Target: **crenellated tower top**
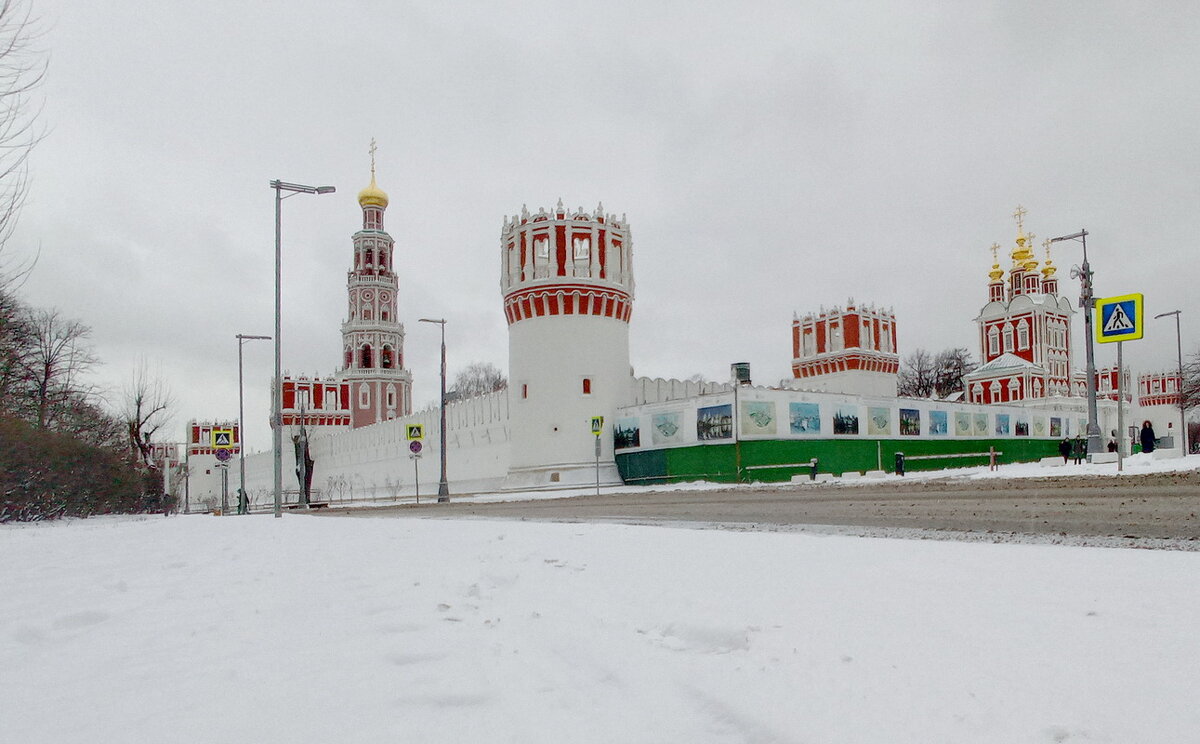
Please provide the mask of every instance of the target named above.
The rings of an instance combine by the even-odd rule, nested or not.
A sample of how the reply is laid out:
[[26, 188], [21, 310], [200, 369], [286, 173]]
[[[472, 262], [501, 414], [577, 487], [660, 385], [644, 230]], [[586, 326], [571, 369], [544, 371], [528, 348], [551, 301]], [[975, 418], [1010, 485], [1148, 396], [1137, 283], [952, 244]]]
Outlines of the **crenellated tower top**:
[[559, 199], [553, 211], [541, 208], [534, 214], [524, 205], [521, 212], [503, 220], [501, 239], [501, 288], [505, 298], [505, 314], [510, 325], [532, 317], [585, 314], [613, 318], [628, 324], [631, 314], [634, 285], [631, 259], [632, 243], [629, 228], [623, 215], [607, 214], [601, 203], [590, 212], [581, 207], [572, 212]]

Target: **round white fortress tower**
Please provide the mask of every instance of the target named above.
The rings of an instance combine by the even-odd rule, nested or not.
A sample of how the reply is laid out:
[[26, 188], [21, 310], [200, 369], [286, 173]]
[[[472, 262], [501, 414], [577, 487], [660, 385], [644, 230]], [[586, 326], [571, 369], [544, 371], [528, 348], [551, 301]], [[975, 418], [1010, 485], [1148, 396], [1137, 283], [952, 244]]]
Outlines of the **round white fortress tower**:
[[601, 204], [593, 213], [564, 210], [561, 198], [553, 211], [522, 212], [504, 220], [501, 245], [501, 287], [509, 330], [509, 380], [512, 447], [507, 484], [513, 487], [543, 486], [555, 483], [595, 483], [595, 436], [590, 429], [593, 417], [604, 416], [600, 455], [600, 482], [620, 483], [613, 455], [611, 430], [616, 409], [632, 402], [632, 382], [629, 355], [629, 324], [634, 293], [630, 232], [623, 216], [606, 215]]

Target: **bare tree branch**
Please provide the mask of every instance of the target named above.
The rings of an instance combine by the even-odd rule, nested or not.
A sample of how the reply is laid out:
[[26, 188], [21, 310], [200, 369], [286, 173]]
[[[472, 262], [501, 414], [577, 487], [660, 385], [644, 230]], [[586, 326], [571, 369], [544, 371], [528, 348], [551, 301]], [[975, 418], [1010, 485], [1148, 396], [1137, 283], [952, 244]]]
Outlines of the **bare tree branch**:
[[139, 359], [134, 371], [123, 389], [121, 415], [127, 429], [130, 454], [147, 467], [155, 467], [149, 447], [155, 434], [170, 423], [175, 400], [168, 386], [159, 372], [151, 374], [147, 360], [143, 357]]

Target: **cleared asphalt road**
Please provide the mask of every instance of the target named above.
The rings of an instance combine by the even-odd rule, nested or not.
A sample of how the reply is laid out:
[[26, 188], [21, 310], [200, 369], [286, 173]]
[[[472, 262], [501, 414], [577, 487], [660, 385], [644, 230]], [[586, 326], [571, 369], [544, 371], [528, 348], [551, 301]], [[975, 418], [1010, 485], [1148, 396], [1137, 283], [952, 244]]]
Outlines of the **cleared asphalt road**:
[[1200, 471], [1134, 476], [963, 481], [956, 480], [833, 486], [817, 485], [786, 485], [724, 491], [672, 491], [479, 504], [460, 502], [327, 511], [328, 516], [386, 516], [475, 517], [548, 520], [646, 522], [668, 521], [770, 526], [831, 525], [878, 528], [904, 528], [1045, 535], [1130, 537], [1184, 540], [1200, 540]]

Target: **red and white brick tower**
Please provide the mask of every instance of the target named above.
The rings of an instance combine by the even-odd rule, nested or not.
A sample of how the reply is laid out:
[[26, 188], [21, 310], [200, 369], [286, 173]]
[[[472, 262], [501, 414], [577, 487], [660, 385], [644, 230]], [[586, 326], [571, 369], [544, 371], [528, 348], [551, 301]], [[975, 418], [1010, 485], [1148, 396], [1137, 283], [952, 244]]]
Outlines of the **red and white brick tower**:
[[560, 199], [554, 210], [540, 209], [535, 215], [523, 208], [521, 214], [504, 220], [501, 244], [501, 286], [509, 332], [509, 376], [511, 433], [510, 484], [515, 486], [562, 482], [595, 482], [595, 440], [590, 428], [592, 417], [605, 416], [601, 445], [601, 481], [619, 482], [612, 450], [611, 428], [616, 408], [631, 403], [632, 385], [629, 355], [629, 328], [634, 292], [630, 231], [624, 219], [605, 214], [601, 204], [594, 212], [566, 211]]
[[1049, 241], [1045, 242], [1046, 262], [1040, 271], [1032, 248], [1034, 235], [1023, 232], [1024, 208], [1018, 206], [1014, 213], [1018, 226], [1018, 234], [1011, 255], [1012, 263], [1006, 284], [996, 254], [1000, 245], [993, 244], [993, 265], [989, 277], [988, 301], [976, 319], [979, 329], [981, 366], [964, 378], [967, 400], [978, 403], [998, 403], [1072, 394], [1072, 357], [1070, 324], [1074, 309], [1069, 299], [1058, 295], [1057, 270], [1050, 258]]
[[895, 315], [889, 310], [858, 306], [851, 298], [844, 310], [836, 307], [828, 311], [822, 308], [819, 314], [810, 313], [801, 318], [794, 318], [792, 326], [793, 355], [792, 368], [794, 379], [790, 386], [803, 389], [853, 394], [895, 397], [897, 390], [897, 374], [899, 367]]
[[355, 428], [406, 415], [411, 412], [411, 374], [403, 365], [404, 329], [397, 316], [397, 277], [393, 270], [394, 240], [384, 229], [384, 213], [388, 205], [388, 196], [376, 185], [374, 155], [375, 146], [372, 140], [371, 183], [357, 195], [363, 217], [362, 229], [353, 234], [353, 263], [347, 278], [348, 308], [347, 319], [342, 325], [344, 367], [339, 375], [348, 385], [351, 426]]

